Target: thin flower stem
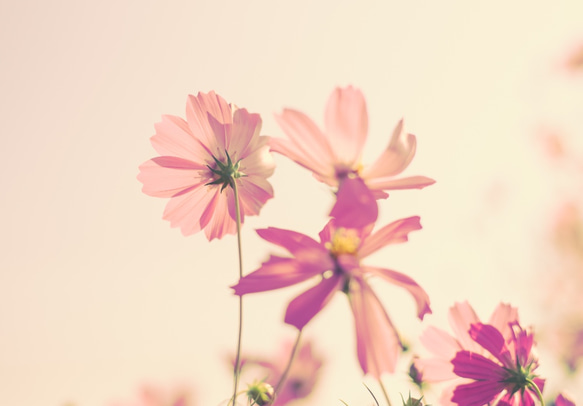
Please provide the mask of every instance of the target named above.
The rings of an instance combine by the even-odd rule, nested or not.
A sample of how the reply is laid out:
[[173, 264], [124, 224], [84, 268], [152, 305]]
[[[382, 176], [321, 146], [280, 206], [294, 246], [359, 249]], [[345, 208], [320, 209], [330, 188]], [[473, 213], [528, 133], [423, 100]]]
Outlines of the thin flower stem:
[[532, 387], [535, 391], [541, 404], [541, 406], [545, 406], [545, 402], [544, 401], [543, 396], [540, 390], [534, 381], [530, 379], [526, 379], [527, 384]]
[[383, 392], [384, 396], [388, 406], [392, 406], [388, 394], [384, 385], [381, 378], [379, 376], [378, 381], [379, 383]]
[[[234, 369], [234, 387], [232, 401], [232, 405], [235, 406], [236, 402], [239, 373], [240, 372], [239, 367], [241, 350], [243, 315], [243, 298], [241, 294], [239, 297], [239, 317], [238, 338], [236, 355]], [[239, 278], [243, 277], [242, 247], [241, 238], [241, 220], [239, 198], [237, 186], [237, 181], [232, 182], [234, 194], [236, 217], [237, 236], [238, 248], [239, 272]]]
[[297, 337], [291, 352], [289, 361], [276, 386], [274, 392], [273, 398], [271, 403], [275, 402], [276, 397], [283, 385], [291, 368], [294, 359], [300, 342], [302, 330], [299, 330]]

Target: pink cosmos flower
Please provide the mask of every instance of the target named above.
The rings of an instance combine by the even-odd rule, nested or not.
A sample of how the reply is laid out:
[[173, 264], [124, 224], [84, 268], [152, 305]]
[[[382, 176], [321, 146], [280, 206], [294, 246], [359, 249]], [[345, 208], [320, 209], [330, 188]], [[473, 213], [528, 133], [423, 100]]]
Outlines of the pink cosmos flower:
[[291, 301], [286, 311], [285, 322], [301, 330], [330, 300], [336, 292], [341, 291], [347, 294], [352, 310], [356, 326], [358, 358], [363, 371], [379, 378], [382, 373], [394, 371], [401, 343], [393, 325], [376, 295], [368, 283], [368, 276], [378, 276], [409, 291], [416, 301], [418, 318], [422, 319], [425, 314], [431, 312], [427, 293], [410, 277], [392, 270], [361, 264], [361, 260], [386, 245], [407, 241], [409, 232], [421, 229], [419, 217], [415, 216], [396, 221], [371, 234], [372, 224], [366, 227], [350, 229], [336, 226], [335, 221], [331, 220], [320, 233], [320, 242], [300, 233], [274, 228], [257, 230], [260, 237], [287, 250], [292, 257], [272, 256], [256, 271], [242, 278], [233, 288], [236, 295], [272, 290], [296, 284], [314, 278], [319, 279], [317, 284]]
[[[299, 347], [287, 377], [272, 406], [282, 406], [287, 404], [292, 401], [305, 398], [311, 394], [315, 385], [317, 382], [322, 364], [322, 359], [314, 354], [312, 347], [311, 342], [305, 341]], [[244, 357], [242, 363], [246, 367], [256, 365], [264, 369], [267, 374], [265, 381], [273, 387], [276, 387], [289, 361], [293, 345], [291, 342], [285, 342], [282, 346], [281, 350], [273, 357]]]
[[[423, 382], [434, 383], [455, 380], [452, 384], [443, 390], [440, 399], [441, 405], [453, 405], [451, 399], [454, 389], [459, 382], [458, 376], [454, 373], [451, 361], [459, 351], [466, 350], [489, 358], [489, 353], [472, 339], [469, 333], [472, 324], [481, 322], [469, 303], [465, 302], [456, 303], [449, 310], [448, 316], [450, 326], [454, 333], [453, 336], [441, 329], [433, 326], [427, 328], [420, 337], [420, 341], [433, 355], [429, 358], [419, 358], [414, 361], [414, 366], [420, 375]], [[496, 307], [488, 322], [502, 333], [505, 340], [509, 340], [512, 336], [510, 324], [518, 321], [518, 314], [517, 309], [507, 304], [501, 303]]]
[[239, 197], [242, 223], [245, 215], [258, 215], [265, 202], [273, 196], [273, 190], [267, 179], [274, 172], [274, 164], [268, 146], [268, 137], [259, 135], [262, 123], [259, 114], [250, 114], [244, 109], [232, 108], [223, 98], [211, 91], [207, 94], [189, 95], [187, 101], [186, 120], [176, 116], [164, 115], [161, 122], [155, 125], [156, 133], [151, 139], [152, 145], [161, 156], [152, 159], [141, 165], [138, 180], [143, 183], [143, 192], [151, 196], [170, 198], [164, 212], [163, 218], [170, 221], [172, 227], [180, 227], [183, 235], [190, 235], [204, 229], [208, 240], [236, 233], [236, 219], [235, 200], [233, 186], [237, 186]]
[[458, 385], [454, 390], [451, 400], [461, 406], [482, 406], [498, 398], [497, 405], [520, 406], [535, 406], [535, 400], [539, 399], [538, 391], [543, 392], [544, 380], [537, 377], [534, 372], [538, 366], [538, 362], [532, 352], [534, 341], [532, 332], [522, 329], [516, 321], [511, 326], [513, 335], [508, 342], [495, 326], [480, 323], [472, 324], [469, 333], [471, 338], [480, 346], [493, 356], [494, 360], [474, 352], [465, 350], [458, 352], [452, 361], [454, 373], [459, 376], [473, 380], [473, 382]]
[[[324, 133], [307, 115], [295, 110], [285, 108], [281, 115], [276, 115], [277, 121], [289, 139], [270, 138], [271, 151], [281, 153], [312, 172], [318, 180], [338, 189], [339, 200], [332, 209], [331, 216], [336, 217], [338, 226], [356, 228], [375, 222], [378, 214], [376, 199], [388, 197], [387, 190], [421, 188], [433, 184], [435, 180], [422, 176], [417, 176], [395, 179], [409, 164], [414, 157], [416, 146], [416, 136], [404, 133], [402, 120], [397, 124], [387, 147], [373, 164], [365, 167], [361, 163], [361, 155], [368, 131], [368, 118], [365, 100], [360, 90], [350, 87], [345, 88], [336, 88], [330, 97], [326, 108]], [[342, 194], [357, 197], [352, 199], [339, 199]]]

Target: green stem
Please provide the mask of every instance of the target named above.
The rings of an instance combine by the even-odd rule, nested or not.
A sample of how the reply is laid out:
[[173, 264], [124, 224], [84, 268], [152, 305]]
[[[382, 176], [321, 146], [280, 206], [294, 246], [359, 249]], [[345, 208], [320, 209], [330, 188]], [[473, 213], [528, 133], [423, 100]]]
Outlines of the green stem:
[[381, 378], [379, 376], [378, 381], [380, 385], [384, 396], [388, 406], [392, 406], [387, 392], [385, 387], [383, 383]]
[[[243, 315], [243, 298], [241, 294], [239, 297], [239, 317], [238, 338], [236, 355], [234, 369], [234, 387], [232, 401], [232, 405], [235, 406], [236, 399], [237, 395], [238, 381], [240, 369], [239, 367], [241, 351]], [[238, 250], [239, 272], [239, 279], [243, 277], [242, 247], [241, 238], [241, 220], [239, 199], [237, 185], [236, 181], [233, 182], [233, 187], [235, 203], [237, 234]]]
[[533, 380], [527, 378], [526, 381], [528, 385], [532, 387], [535, 391], [541, 404], [541, 406], [545, 406], [545, 402], [544, 401], [543, 396], [540, 390]]
[[291, 352], [289, 361], [276, 386], [274, 392], [273, 398], [271, 403], [275, 402], [276, 397], [283, 385], [291, 368], [294, 359], [298, 349], [301, 336], [302, 330], [299, 330], [297, 337]]

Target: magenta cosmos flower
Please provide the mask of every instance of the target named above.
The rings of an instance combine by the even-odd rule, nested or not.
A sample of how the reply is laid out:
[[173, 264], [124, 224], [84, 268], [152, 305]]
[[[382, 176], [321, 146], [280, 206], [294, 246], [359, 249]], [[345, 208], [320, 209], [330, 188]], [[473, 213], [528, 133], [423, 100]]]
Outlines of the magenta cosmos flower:
[[233, 186], [237, 186], [239, 197], [242, 223], [245, 215], [257, 215], [265, 202], [273, 196], [273, 190], [267, 179], [274, 172], [274, 164], [268, 146], [268, 137], [259, 135], [262, 123], [259, 114], [250, 114], [244, 109], [232, 108], [223, 98], [211, 91], [207, 94], [189, 95], [187, 100], [186, 121], [176, 116], [164, 115], [161, 122], [155, 125], [156, 133], [151, 139], [152, 144], [160, 156], [141, 164], [138, 178], [143, 184], [143, 192], [151, 196], [170, 198], [164, 212], [163, 218], [170, 221], [172, 227], [180, 227], [183, 235], [190, 235], [204, 229], [208, 240], [236, 233], [236, 212]]
[[516, 321], [510, 325], [513, 334], [510, 340], [506, 340], [502, 333], [494, 326], [480, 323], [472, 324], [469, 333], [471, 338], [494, 358], [493, 360], [477, 353], [465, 350], [458, 352], [452, 361], [454, 373], [461, 377], [473, 380], [473, 382], [458, 385], [453, 392], [452, 402], [462, 406], [481, 406], [487, 404], [496, 399], [498, 405], [533, 406], [540, 397], [544, 384], [544, 380], [537, 377], [534, 373], [539, 363], [532, 353], [534, 341], [532, 332], [522, 329]]
[[[275, 118], [289, 139], [270, 138], [271, 149], [286, 156], [312, 172], [318, 180], [338, 189], [339, 198], [330, 215], [336, 217], [338, 226], [349, 227], [361, 227], [376, 221], [378, 213], [376, 199], [388, 197], [387, 190], [422, 188], [435, 183], [432, 179], [422, 176], [417, 176], [395, 179], [409, 164], [414, 157], [416, 146], [416, 136], [404, 133], [402, 120], [397, 124], [387, 147], [371, 166], [362, 166], [361, 155], [368, 131], [368, 117], [365, 99], [360, 90], [351, 87], [335, 89], [328, 101], [325, 116], [325, 132], [321, 131], [311, 119], [301, 112], [287, 108]], [[342, 194], [357, 197], [354, 199], [339, 199]]]
[[[452, 381], [451, 385], [444, 388], [440, 397], [440, 405], [453, 405], [451, 399], [454, 390], [461, 379], [454, 373], [451, 361], [459, 351], [466, 350], [488, 357], [492, 357], [487, 351], [473, 340], [469, 333], [472, 324], [481, 322], [469, 302], [465, 301], [460, 303], [456, 303], [449, 309], [448, 318], [450, 326], [454, 334], [451, 335], [446, 331], [436, 327], [430, 326], [420, 335], [420, 342], [431, 352], [432, 357], [415, 359], [414, 364], [420, 376], [422, 382], [435, 383], [439, 382]], [[508, 341], [512, 336], [512, 331], [509, 324], [518, 321], [518, 310], [508, 304], [500, 303], [496, 308], [489, 319], [489, 323], [497, 328]]]
[[301, 330], [330, 300], [338, 290], [347, 294], [355, 320], [358, 358], [363, 371], [379, 378], [382, 373], [393, 372], [401, 344], [394, 327], [379, 300], [368, 283], [368, 276], [378, 276], [409, 291], [416, 301], [418, 318], [422, 319], [425, 314], [430, 312], [429, 299], [425, 291], [410, 277], [395, 271], [361, 264], [361, 260], [386, 245], [407, 241], [409, 232], [421, 229], [418, 216], [396, 221], [371, 234], [372, 225], [365, 228], [349, 229], [337, 227], [332, 219], [320, 233], [320, 242], [300, 233], [271, 227], [257, 231], [262, 238], [287, 250], [292, 257], [272, 256], [256, 271], [242, 278], [233, 288], [236, 296], [286, 287], [314, 278], [318, 280], [317, 284], [291, 301], [286, 311], [285, 322]]

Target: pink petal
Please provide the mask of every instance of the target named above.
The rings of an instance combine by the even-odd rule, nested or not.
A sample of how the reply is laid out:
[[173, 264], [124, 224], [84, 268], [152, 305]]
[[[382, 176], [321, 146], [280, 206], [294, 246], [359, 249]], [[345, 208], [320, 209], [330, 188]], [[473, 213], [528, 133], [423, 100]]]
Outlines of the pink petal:
[[350, 87], [345, 88], [336, 88], [330, 97], [327, 104], [325, 118], [326, 135], [330, 145], [334, 145], [334, 151], [336, 155], [336, 161], [351, 167], [357, 164], [368, 132], [368, 117], [365, 99], [360, 90]]
[[292, 300], [288, 306], [285, 317], [285, 323], [293, 325], [300, 330], [318, 313], [321, 311], [340, 287], [343, 282], [343, 278], [337, 275], [334, 275], [327, 279], [323, 279], [319, 284], [296, 297]]
[[518, 322], [518, 313], [517, 308], [513, 307], [508, 304], [500, 303], [496, 308], [490, 318], [488, 323], [496, 328], [502, 335], [506, 342], [513, 336], [511, 326], [510, 328], [510, 323]]
[[302, 282], [322, 273], [326, 270], [319, 261], [311, 261], [307, 253], [299, 260], [295, 258], [286, 258], [275, 256], [271, 256], [268, 261], [264, 262], [259, 269], [240, 279], [238, 283], [232, 287], [237, 295], [273, 290], [293, 285]]
[[483, 353], [483, 349], [470, 337], [469, 332], [472, 324], [480, 322], [473, 309], [467, 301], [459, 303], [455, 303], [453, 307], [450, 308], [448, 313], [449, 323], [453, 331], [455, 336], [463, 349], [478, 353]]
[[436, 180], [422, 176], [415, 176], [397, 179], [388, 179], [384, 178], [370, 179], [363, 175], [363, 177], [366, 181], [370, 189], [374, 191], [379, 190], [392, 190], [415, 189], [421, 189], [427, 186], [434, 184]]
[[557, 406], [575, 406], [575, 403], [563, 394], [559, 394], [556, 399], [555, 404]]
[[429, 358], [427, 359], [416, 359], [414, 362], [416, 367], [421, 373], [423, 382], [435, 383], [453, 379], [457, 377], [453, 372], [453, 366], [450, 361], [439, 358]]
[[364, 240], [359, 250], [359, 256], [363, 258], [373, 253], [387, 245], [404, 242], [408, 240], [408, 234], [412, 231], [421, 229], [420, 220], [419, 215], [395, 221], [387, 225], [376, 231], [370, 236]]
[[364, 281], [355, 279], [351, 284], [349, 298], [355, 321], [355, 326], [357, 338], [357, 353], [360, 365], [365, 374], [370, 374], [378, 380], [383, 373], [394, 373], [399, 352], [402, 347], [397, 332], [376, 295]]
[[482, 406], [487, 404], [497, 396], [505, 387], [505, 385], [498, 382], [488, 381], [476, 381], [471, 383], [457, 386], [452, 397], [452, 402], [456, 403], [460, 406]]
[[[303, 250], [310, 249], [320, 251], [322, 258], [329, 258], [328, 252], [321, 246], [322, 245], [310, 237], [294, 231], [281, 229], [272, 227], [269, 228], [256, 230], [259, 236], [265, 240], [284, 248], [294, 255]], [[326, 266], [333, 264], [332, 260], [330, 259]]]
[[150, 139], [153, 146], [157, 152], [161, 155], [175, 156], [198, 162], [203, 162], [208, 158], [209, 154], [207, 149], [191, 132], [186, 121], [179, 117], [168, 115], [163, 115], [161, 122], [155, 124], [156, 134]]
[[261, 209], [266, 202], [268, 200], [273, 197], [273, 190], [270, 183], [263, 178], [254, 177], [256, 178], [245, 177], [238, 180], [238, 190], [242, 212], [246, 215], [258, 215]]
[[375, 222], [378, 216], [378, 207], [374, 196], [361, 179], [357, 178], [345, 178], [341, 180], [337, 194], [337, 200], [330, 213], [330, 216], [335, 218], [335, 225], [338, 227], [355, 228], [361, 228], [367, 225]]
[[487, 358], [479, 354], [463, 350], [457, 353], [452, 361], [454, 373], [461, 377], [477, 380], [498, 381], [502, 381], [506, 378], [508, 374], [502, 366]]
[[421, 343], [433, 354], [449, 362], [454, 357], [456, 353], [462, 349], [458, 342], [453, 337], [443, 330], [436, 327], [430, 326], [421, 334], [420, 339]]
[[[226, 152], [228, 152], [228, 141], [232, 136], [232, 124], [224, 124], [220, 122], [210, 114], [208, 116], [208, 122], [212, 130], [213, 135], [215, 140], [217, 140], [217, 144], [215, 148], [211, 150], [213, 156], [217, 159], [222, 162], [227, 162], [227, 157]], [[231, 157], [232, 160], [234, 157]]]
[[385, 150], [373, 164], [363, 170], [362, 174], [365, 179], [385, 178], [394, 176], [400, 173], [409, 165], [415, 154], [416, 146], [416, 137], [412, 134], [406, 134], [403, 130], [403, 120], [400, 120], [394, 130], [389, 144]]
[[213, 155], [220, 151], [224, 151], [226, 148], [225, 138], [216, 138], [212, 130], [208, 121], [209, 114], [221, 124], [232, 124], [232, 115], [231, 108], [223, 98], [212, 91], [207, 94], [199, 92], [197, 96], [189, 95], [187, 101], [186, 115], [188, 124], [194, 137], [200, 140]]
[[234, 161], [246, 157], [249, 153], [251, 149], [255, 147], [253, 141], [259, 138], [262, 124], [261, 117], [257, 114], [249, 114], [246, 109], [238, 109], [234, 111], [232, 136], [228, 140], [227, 149]]
[[472, 339], [496, 358], [506, 367], [510, 369], [515, 369], [516, 366], [505, 344], [504, 338], [498, 330], [492, 326], [480, 323], [476, 323], [471, 325], [469, 333]]
[[[236, 234], [236, 220], [229, 213], [229, 207], [234, 205], [234, 196], [232, 188], [226, 188], [221, 193], [219, 185], [214, 187], [219, 191], [217, 191], [213, 200], [207, 207], [203, 213], [200, 221], [205, 230], [205, 234], [210, 242], [214, 238], [220, 239], [227, 234]], [[241, 225], [243, 222], [244, 218], [241, 214]]]
[[192, 190], [188, 193], [170, 199], [165, 208], [163, 218], [170, 221], [172, 227], [180, 226], [183, 235], [187, 236], [195, 233], [201, 230], [207, 224], [201, 225], [200, 220], [202, 215], [209, 204], [213, 201], [216, 191], [207, 187], [201, 187]]
[[142, 164], [139, 168], [140, 172], [137, 179], [144, 184], [142, 191], [148, 195], [156, 197], [172, 197], [182, 193], [190, 188], [202, 186], [209, 180], [201, 178], [201, 171], [206, 171], [207, 168], [197, 163], [176, 157], [164, 156], [152, 159]]
[[280, 153], [295, 161], [295, 162], [316, 173], [324, 181], [335, 187], [335, 177], [334, 164], [336, 160], [327, 139], [309, 117], [302, 113], [291, 109], [285, 109], [281, 115], [274, 116], [280, 126], [289, 138], [289, 141], [271, 137], [270, 144], [272, 151]]
[[422, 320], [425, 314], [431, 314], [431, 310], [429, 304], [429, 298], [427, 294], [413, 279], [406, 275], [392, 270], [381, 268], [371, 267], [367, 267], [363, 268], [363, 272], [367, 272], [381, 277], [391, 283], [404, 288], [412, 295], [416, 302], [417, 308], [417, 316]]
[[261, 136], [254, 144], [254, 148], [247, 151], [245, 157], [244, 155], [239, 163], [240, 171], [247, 177], [254, 177], [268, 178], [273, 174], [275, 167], [275, 163], [267, 145], [268, 141], [268, 137]]

